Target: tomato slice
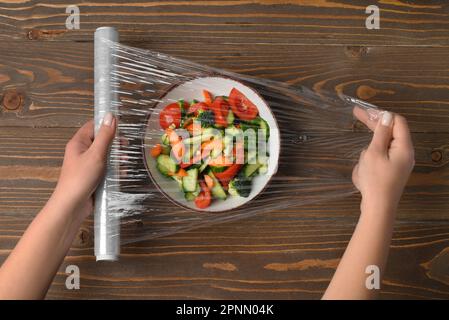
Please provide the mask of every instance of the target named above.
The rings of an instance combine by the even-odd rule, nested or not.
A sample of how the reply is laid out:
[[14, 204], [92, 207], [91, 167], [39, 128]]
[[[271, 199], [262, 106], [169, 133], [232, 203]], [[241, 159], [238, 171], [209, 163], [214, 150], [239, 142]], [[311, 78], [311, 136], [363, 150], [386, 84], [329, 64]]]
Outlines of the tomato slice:
[[178, 102], [167, 105], [160, 113], [159, 120], [160, 121], [160, 125], [163, 129], [167, 129], [170, 125], [174, 124], [177, 129], [180, 125], [181, 121], [181, 108]]
[[202, 190], [198, 196], [196, 197], [194, 201], [196, 206], [201, 209], [204, 209], [210, 206], [211, 200], [211, 194], [209, 189], [205, 183], [204, 181], [200, 181], [201, 190]]
[[192, 165], [191, 163], [186, 163], [182, 162], [179, 164], [182, 169], [185, 169]]
[[205, 101], [205, 103], [209, 105], [212, 104], [213, 99], [212, 98], [212, 94], [207, 90], [203, 90], [203, 94]]
[[251, 102], [245, 95], [235, 88], [233, 88], [230, 93], [229, 98], [229, 103], [234, 114], [239, 118], [243, 120], [253, 120], [258, 114], [258, 110], [254, 103]]
[[206, 103], [202, 102], [197, 102], [199, 103], [192, 104], [189, 109], [188, 108], [187, 114], [194, 114], [195, 116], [198, 115], [198, 111], [201, 110], [205, 110], [209, 109], [209, 107]]
[[227, 127], [228, 123], [227, 122], [227, 118], [229, 111], [229, 105], [227, 101], [221, 97], [217, 97], [214, 101], [211, 106], [211, 110], [214, 112], [215, 118], [215, 124], [219, 126], [226, 127]]
[[230, 181], [234, 176], [238, 173], [242, 166], [241, 164], [234, 164], [228, 168], [224, 171], [222, 172], [218, 172], [214, 173], [215, 177], [220, 181], [226, 189]]

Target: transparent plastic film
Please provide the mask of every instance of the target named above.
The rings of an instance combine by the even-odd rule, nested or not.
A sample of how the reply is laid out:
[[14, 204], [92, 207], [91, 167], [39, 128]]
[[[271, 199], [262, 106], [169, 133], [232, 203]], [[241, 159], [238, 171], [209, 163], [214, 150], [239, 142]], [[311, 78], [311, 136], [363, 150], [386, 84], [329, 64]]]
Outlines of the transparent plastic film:
[[[96, 207], [103, 215], [96, 214], [96, 254], [98, 259], [97, 245], [110, 243], [116, 256], [119, 252], [115, 245], [168, 235], [212, 224], [235, 220], [267, 212], [276, 212], [288, 208], [346, 196], [355, 192], [351, 179], [352, 168], [369, 139], [370, 134], [354, 134], [353, 107], [358, 106], [366, 110], [372, 119], [378, 112], [374, 106], [348, 96], [326, 93], [316, 93], [306, 88], [238, 74], [201, 65], [156, 52], [130, 47], [101, 36], [95, 41], [107, 48], [109, 56], [108, 80], [111, 109], [117, 118], [117, 134], [110, 151], [109, 167], [101, 194], [105, 197], [101, 207]], [[107, 227], [108, 232], [100, 232], [107, 222], [113, 225]]]

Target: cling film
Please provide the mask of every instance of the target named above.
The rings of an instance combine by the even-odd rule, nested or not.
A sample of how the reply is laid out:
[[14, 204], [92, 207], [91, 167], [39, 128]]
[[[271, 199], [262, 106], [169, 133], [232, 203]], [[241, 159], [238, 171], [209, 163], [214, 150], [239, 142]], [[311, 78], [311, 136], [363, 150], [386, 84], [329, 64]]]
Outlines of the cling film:
[[120, 44], [117, 32], [111, 28], [100, 28], [95, 35], [95, 107], [97, 125], [105, 112], [112, 111], [117, 118], [117, 134], [111, 149], [104, 182], [96, 194], [95, 223], [95, 253], [98, 260], [114, 260], [118, 258], [121, 244], [159, 237], [213, 224], [240, 219], [349, 195], [355, 191], [351, 181], [352, 166], [366, 140], [353, 133], [354, 119], [351, 112], [356, 105], [375, 115], [375, 106], [351, 97], [330, 93], [317, 93], [303, 87], [238, 74], [201, 65], [167, 55]]

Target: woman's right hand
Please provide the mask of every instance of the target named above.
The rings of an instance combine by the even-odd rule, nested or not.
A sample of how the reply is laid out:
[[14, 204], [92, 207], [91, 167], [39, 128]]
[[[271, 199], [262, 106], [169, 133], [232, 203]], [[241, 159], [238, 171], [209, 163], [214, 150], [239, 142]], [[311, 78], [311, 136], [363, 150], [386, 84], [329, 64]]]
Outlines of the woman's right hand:
[[385, 111], [370, 110], [369, 113], [365, 110], [355, 106], [354, 111], [355, 117], [365, 124], [369, 128], [374, 132], [372, 140], [369, 146], [361, 153], [359, 161], [353, 169], [353, 182], [356, 187], [362, 194], [362, 207], [366, 205], [385, 206], [393, 206], [396, 208], [415, 163], [414, 158], [414, 150], [408, 126], [405, 117]]

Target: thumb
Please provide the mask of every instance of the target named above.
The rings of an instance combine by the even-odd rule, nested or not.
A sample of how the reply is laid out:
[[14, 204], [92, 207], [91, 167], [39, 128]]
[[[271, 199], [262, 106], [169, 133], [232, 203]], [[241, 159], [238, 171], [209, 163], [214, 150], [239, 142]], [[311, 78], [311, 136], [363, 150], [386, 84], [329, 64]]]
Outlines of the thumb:
[[107, 112], [104, 117], [100, 128], [90, 148], [92, 151], [100, 156], [104, 159], [106, 158], [109, 148], [109, 147], [113, 140], [115, 136], [116, 126], [116, 120], [112, 113]]
[[370, 148], [375, 150], [378, 152], [387, 154], [392, 136], [393, 114], [385, 110], [382, 114], [375, 128], [372, 140], [370, 144]]

